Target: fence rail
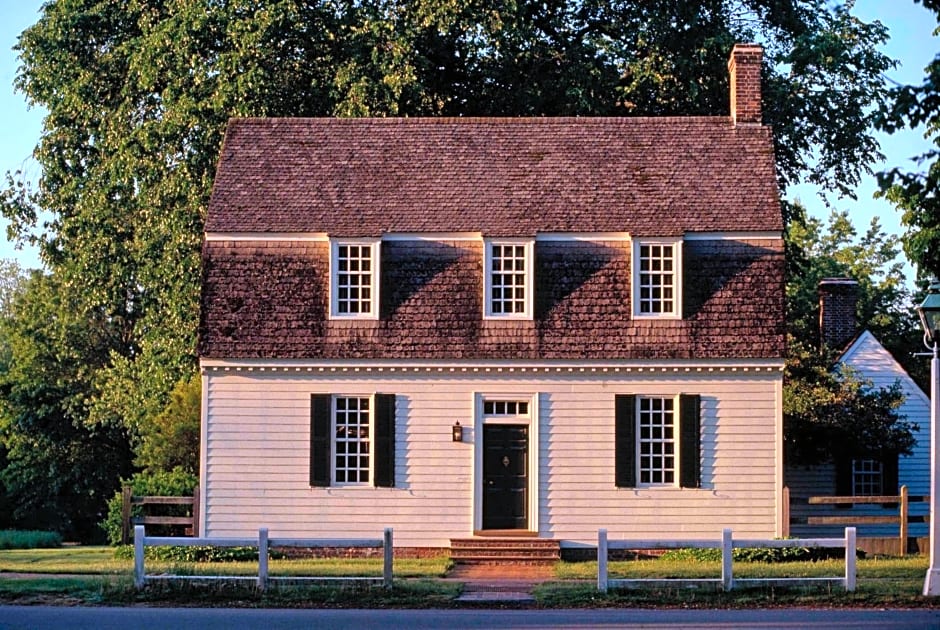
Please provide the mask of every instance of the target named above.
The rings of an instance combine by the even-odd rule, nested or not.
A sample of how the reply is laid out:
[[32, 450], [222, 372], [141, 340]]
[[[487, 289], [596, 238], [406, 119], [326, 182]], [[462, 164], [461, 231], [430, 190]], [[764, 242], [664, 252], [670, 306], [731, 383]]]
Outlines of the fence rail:
[[[762, 585], [781, 586], [807, 584], [835, 584], [843, 586], [850, 593], [856, 589], [856, 528], [850, 527], [845, 530], [845, 538], [788, 539], [784, 540], [746, 539], [733, 540], [732, 529], [723, 529], [721, 540], [609, 540], [606, 528], [598, 531], [598, 567], [597, 586], [599, 591], [606, 592], [611, 587], [628, 588], [638, 586], [696, 586], [708, 584], [719, 586], [726, 591], [731, 591], [738, 585]], [[660, 550], [677, 548], [722, 549], [722, 577], [690, 580], [682, 579], [610, 579], [608, 573], [608, 558], [610, 549], [633, 550]], [[792, 547], [825, 548], [845, 548], [845, 574], [841, 577], [800, 578], [759, 578], [735, 579], [733, 575], [733, 548], [787, 548]]]
[[[909, 495], [907, 485], [902, 485], [899, 495], [871, 496], [811, 496], [805, 498], [807, 505], [832, 506], [872, 505], [897, 506], [891, 509], [897, 513], [878, 515], [868, 515], [851, 513], [812, 515], [806, 516], [806, 525], [898, 525], [899, 551], [900, 556], [906, 555], [909, 535], [909, 523], [927, 522], [927, 516], [911, 515], [909, 509], [911, 503], [927, 503], [930, 499], [929, 495]], [[785, 504], [790, 506], [790, 495], [789, 488], [784, 487]], [[790, 521], [788, 511], [787, 526]]]
[[[183, 526], [187, 535], [197, 535], [199, 526], [198, 518], [199, 506], [199, 487], [195, 488], [192, 496], [134, 496], [130, 486], [124, 486], [122, 490], [122, 529], [121, 536], [122, 544], [127, 544], [131, 542], [132, 527], [139, 525], [160, 525]], [[191, 506], [189, 516], [144, 515], [132, 516], [133, 507], [140, 506], [145, 510], [149, 506], [172, 506]]]
[[[269, 538], [267, 527], [259, 529], [258, 538], [206, 538], [148, 537], [142, 524], [134, 527], [134, 573], [135, 585], [139, 590], [149, 581], [187, 581], [198, 580], [255, 581], [259, 589], [264, 590], [271, 583], [293, 583], [335, 581], [370, 583], [380, 583], [386, 588], [391, 588], [393, 579], [393, 528], [385, 528], [382, 539], [315, 539]], [[358, 577], [335, 578], [314, 576], [292, 577], [270, 577], [268, 569], [269, 547], [334, 548], [383, 548], [383, 574], [382, 578]], [[145, 546], [179, 546], [258, 547], [258, 576], [214, 576], [148, 575], [145, 571]]]

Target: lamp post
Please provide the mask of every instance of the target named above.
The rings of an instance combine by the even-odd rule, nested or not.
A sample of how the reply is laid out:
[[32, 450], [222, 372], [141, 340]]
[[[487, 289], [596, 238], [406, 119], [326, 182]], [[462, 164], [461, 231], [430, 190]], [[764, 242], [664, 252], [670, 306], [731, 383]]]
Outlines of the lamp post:
[[938, 538], [940, 534], [940, 494], [938, 490], [938, 473], [940, 473], [940, 431], [937, 426], [940, 415], [940, 360], [938, 358], [938, 341], [940, 341], [940, 282], [934, 280], [929, 286], [927, 296], [917, 310], [925, 333], [924, 342], [932, 352], [931, 365], [930, 404], [931, 413], [930, 488], [929, 552], [930, 559], [923, 590], [925, 596], [940, 596], [940, 569], [938, 565], [940, 548]]

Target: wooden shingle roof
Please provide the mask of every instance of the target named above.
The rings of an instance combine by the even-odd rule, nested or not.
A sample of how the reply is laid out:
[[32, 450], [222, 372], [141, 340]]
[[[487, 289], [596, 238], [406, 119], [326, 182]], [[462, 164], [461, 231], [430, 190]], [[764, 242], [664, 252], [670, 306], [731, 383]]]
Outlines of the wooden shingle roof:
[[667, 117], [661, 118], [329, 119], [233, 119], [228, 125], [206, 223], [208, 233], [321, 233], [345, 237], [378, 237], [385, 233], [480, 232], [485, 236], [531, 236], [540, 232], [626, 232], [636, 236], [678, 236], [688, 232], [781, 231], [782, 226], [769, 127], [733, 124], [729, 117]]

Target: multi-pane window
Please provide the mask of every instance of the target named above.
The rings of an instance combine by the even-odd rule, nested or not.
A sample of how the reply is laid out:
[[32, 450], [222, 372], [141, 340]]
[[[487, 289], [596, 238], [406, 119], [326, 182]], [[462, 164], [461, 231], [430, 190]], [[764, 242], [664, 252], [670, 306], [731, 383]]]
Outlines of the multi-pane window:
[[880, 461], [872, 459], [855, 459], [852, 463], [853, 496], [881, 496], [883, 489], [883, 466]]
[[335, 445], [334, 470], [334, 481], [339, 484], [346, 484], [369, 483], [370, 457], [370, 397], [336, 397], [334, 413]]
[[378, 306], [378, 266], [379, 242], [333, 242], [331, 257], [331, 313], [333, 317], [375, 319]]
[[489, 244], [488, 255], [489, 269], [487, 286], [488, 296], [488, 314], [494, 316], [522, 316], [528, 312], [528, 273], [527, 252], [529, 248], [524, 244], [495, 244]]
[[372, 245], [341, 245], [337, 247], [336, 300], [337, 312], [342, 315], [368, 314], [372, 312]]
[[650, 315], [670, 314], [675, 312], [676, 287], [675, 260], [675, 244], [641, 244], [639, 248], [638, 301], [639, 314]]
[[675, 479], [676, 465], [675, 449], [676, 445], [675, 433], [674, 400], [670, 398], [640, 397], [638, 401], [638, 428], [639, 437], [637, 444], [639, 459], [639, 481], [644, 484], [673, 484]]
[[484, 415], [491, 416], [513, 416], [528, 415], [529, 409], [529, 403], [525, 401], [491, 400], [486, 400], [483, 404], [483, 409]]

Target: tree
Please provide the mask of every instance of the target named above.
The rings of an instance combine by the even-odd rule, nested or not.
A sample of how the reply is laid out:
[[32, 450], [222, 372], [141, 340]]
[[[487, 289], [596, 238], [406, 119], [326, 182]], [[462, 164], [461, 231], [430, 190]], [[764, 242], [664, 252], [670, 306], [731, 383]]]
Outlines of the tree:
[[71, 538], [95, 541], [106, 500], [115, 489], [119, 477], [130, 473], [131, 451], [127, 435], [121, 427], [88, 426], [86, 409], [97, 369], [107, 362], [116, 327], [99, 312], [83, 310], [70, 298], [69, 290], [54, 278], [37, 271], [31, 274], [22, 293], [13, 301], [12, 316], [0, 321], [0, 335], [10, 344], [10, 357], [0, 373], [0, 438], [8, 457], [0, 477], [13, 509], [12, 516], [16, 526], [54, 529]]
[[[935, 148], [913, 158], [919, 170], [910, 171], [894, 168], [878, 174], [880, 193], [902, 211], [902, 223], [905, 227], [904, 250], [908, 257], [918, 267], [918, 276], [923, 279], [940, 276], [940, 74], [940, 54], [925, 68], [925, 81], [919, 86], [899, 86], [892, 90], [890, 105], [885, 107], [879, 120], [880, 128], [891, 133], [906, 127], [914, 128], [925, 125], [925, 137], [931, 140]], [[921, 0], [924, 7], [936, 13], [940, 21], [940, 3], [936, 0]]]
[[787, 286], [787, 308], [788, 330], [793, 337], [809, 344], [818, 337], [819, 317], [818, 285], [823, 278], [848, 277], [857, 281], [859, 286], [857, 317], [860, 329], [870, 330], [910, 373], [919, 379], [924, 375], [924, 362], [913, 359], [912, 354], [922, 348], [920, 326], [912, 309], [913, 297], [907, 288], [903, 264], [899, 259], [901, 243], [899, 238], [884, 232], [877, 217], [872, 219], [866, 231], [860, 236], [851, 221], [847, 211], [833, 210], [825, 224], [815, 217], [789, 223], [786, 236], [788, 247], [802, 255], [790, 261]]
[[843, 461], [859, 458], [883, 459], [887, 455], [910, 454], [915, 442], [913, 434], [917, 427], [898, 414], [904, 397], [898, 384], [886, 389], [875, 389], [845, 368], [834, 367], [836, 357], [832, 350], [809, 347], [790, 337], [789, 352], [784, 381], [784, 456], [788, 464], [817, 464], [829, 461]]
[[857, 458], [883, 459], [886, 454], [907, 454], [913, 445], [913, 425], [898, 413], [904, 398], [899, 386], [878, 390], [845, 367], [837, 364], [839, 348], [821, 347], [818, 334], [820, 320], [818, 286], [822, 278], [847, 277], [857, 280], [859, 298], [856, 316], [860, 329], [868, 329], [917, 377], [924, 377], [923, 361], [912, 361], [912, 350], [920, 345], [919, 327], [910, 308], [911, 297], [905, 286], [899, 239], [883, 232], [876, 217], [860, 238], [846, 212], [833, 210], [826, 224], [814, 217], [791, 222], [786, 233], [788, 247], [803, 254], [796, 262], [792, 261], [787, 280], [788, 352], [784, 380], [784, 441], [786, 462], [793, 464], [815, 464], [833, 459], [841, 461]]
[[442, 3], [435, 0], [337, 0], [327, 3], [294, 0], [206, 2], [202, 0], [103, 2], [96, 0], [54, 0], [44, 5], [38, 22], [24, 31], [17, 45], [21, 63], [15, 84], [31, 103], [47, 109], [43, 133], [34, 155], [43, 172], [35, 188], [14, 175], [0, 195], [0, 209], [17, 238], [36, 242], [57, 286], [69, 288], [70, 307], [108, 328], [107, 352], [86, 362], [93, 374], [83, 375], [84, 405], [71, 405], [68, 421], [106, 432], [124, 431], [136, 446], [143, 431], [164, 408], [174, 385], [194, 370], [199, 298], [201, 232], [226, 122], [230, 116], [683, 115], [728, 115], [727, 57], [734, 41], [764, 42], [764, 120], [774, 126], [780, 187], [805, 179], [838, 194], [848, 194], [879, 153], [871, 132], [872, 114], [886, 95], [879, 76], [893, 63], [877, 50], [887, 35], [880, 23], [863, 24], [845, 7], [795, 0], [579, 1]]
[[9, 259], [0, 259], [0, 317], [10, 317], [14, 301], [24, 288], [29, 275], [15, 260]]
[[152, 419], [143, 429], [136, 463], [149, 472], [170, 471], [177, 469], [193, 475], [198, 474], [199, 468], [201, 405], [201, 376], [197, 372], [190, 379], [179, 381], [170, 394], [170, 401], [162, 412]]

